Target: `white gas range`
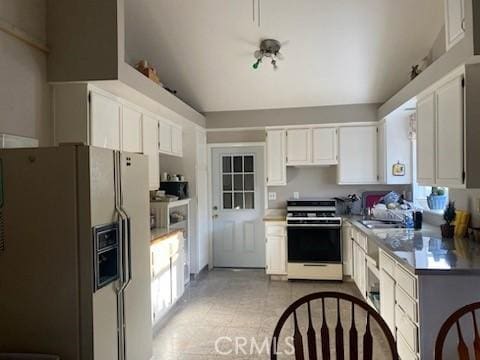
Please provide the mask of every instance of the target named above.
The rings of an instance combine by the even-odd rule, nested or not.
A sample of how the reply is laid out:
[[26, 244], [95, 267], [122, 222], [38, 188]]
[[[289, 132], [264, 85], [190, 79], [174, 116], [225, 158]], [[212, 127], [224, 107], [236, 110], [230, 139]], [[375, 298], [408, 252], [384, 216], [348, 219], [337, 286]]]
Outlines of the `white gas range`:
[[288, 266], [287, 273], [289, 279], [332, 280], [342, 280], [343, 276], [341, 236], [342, 219], [336, 215], [336, 201], [332, 199], [296, 199], [287, 201], [288, 259]]

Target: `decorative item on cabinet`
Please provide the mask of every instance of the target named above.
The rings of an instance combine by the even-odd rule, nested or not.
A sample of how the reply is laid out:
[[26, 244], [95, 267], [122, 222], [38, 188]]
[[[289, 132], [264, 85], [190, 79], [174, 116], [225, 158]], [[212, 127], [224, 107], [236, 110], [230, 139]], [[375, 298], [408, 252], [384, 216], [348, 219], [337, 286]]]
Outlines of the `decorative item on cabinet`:
[[400, 164], [402, 163], [398, 162], [392, 166], [392, 175], [395, 176], [405, 176], [405, 164]]
[[155, 68], [148, 63], [147, 60], [140, 60], [135, 66], [135, 68], [145, 76], [156, 83], [160, 85], [162, 85], [159, 78]]
[[452, 225], [452, 222], [454, 222], [456, 217], [455, 207], [455, 203], [453, 201], [449, 201], [449, 202], [446, 209], [445, 209], [443, 217], [445, 221], [445, 224], [442, 224], [441, 227], [442, 237], [445, 238], [453, 238], [455, 234], [455, 225]]

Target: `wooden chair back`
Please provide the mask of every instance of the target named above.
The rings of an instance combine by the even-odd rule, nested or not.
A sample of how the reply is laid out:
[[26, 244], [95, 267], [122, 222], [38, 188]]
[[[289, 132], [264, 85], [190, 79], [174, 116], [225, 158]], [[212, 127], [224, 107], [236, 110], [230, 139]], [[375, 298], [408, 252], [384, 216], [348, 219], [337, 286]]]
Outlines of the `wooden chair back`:
[[[456, 311], [444, 322], [439, 331], [435, 344], [435, 360], [440, 360], [447, 359], [443, 357], [443, 353], [445, 341], [451, 329], [455, 326], [458, 338], [457, 349], [458, 360], [469, 360], [471, 359], [480, 360], [480, 338], [475, 311], [480, 309], [480, 302], [476, 302], [465, 306]], [[464, 330], [462, 330], [461, 319], [470, 314], [471, 319], [471, 324], [473, 328], [473, 341], [472, 348], [474, 357], [470, 357], [469, 347], [464, 339]]]
[[[388, 326], [379, 314], [365, 302], [349, 294], [334, 292], [319, 292], [302, 297], [290, 305], [281, 316], [275, 328], [270, 348], [271, 360], [277, 360], [277, 351], [280, 334], [287, 320], [293, 315], [293, 346], [296, 360], [304, 360], [305, 344], [309, 360], [317, 360], [319, 356], [317, 349], [317, 343], [318, 337], [312, 316], [311, 302], [315, 300], [321, 300], [322, 323], [320, 329], [321, 358], [327, 360], [332, 358], [330, 347], [330, 329], [327, 325], [325, 307], [325, 299], [336, 299], [336, 324], [332, 334], [335, 340], [335, 351], [337, 360], [343, 360], [345, 356], [344, 334], [348, 333], [349, 343], [348, 353], [351, 360], [358, 360], [359, 346], [359, 333], [361, 329], [357, 329], [356, 316], [359, 316], [358, 309], [356, 314], [356, 307], [363, 309], [362, 313], [366, 315], [366, 324], [363, 336], [363, 360], [372, 360], [373, 354], [373, 339], [371, 329], [371, 323], [372, 319], [378, 324], [387, 342], [393, 360], [399, 360], [395, 340]], [[305, 304], [307, 305], [308, 327], [306, 334], [306, 343], [303, 339], [305, 335], [301, 333], [297, 317], [297, 310]], [[349, 329], [344, 329], [342, 322], [340, 307], [340, 301], [350, 303], [350, 320]]]

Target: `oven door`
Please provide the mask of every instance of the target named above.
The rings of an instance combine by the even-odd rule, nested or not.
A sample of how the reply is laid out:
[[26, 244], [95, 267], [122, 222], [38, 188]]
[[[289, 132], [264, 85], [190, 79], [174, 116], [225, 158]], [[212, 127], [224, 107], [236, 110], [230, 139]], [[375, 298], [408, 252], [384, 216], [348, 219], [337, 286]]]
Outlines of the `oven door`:
[[330, 227], [308, 226], [288, 226], [288, 262], [293, 263], [341, 263], [341, 236], [339, 227]]

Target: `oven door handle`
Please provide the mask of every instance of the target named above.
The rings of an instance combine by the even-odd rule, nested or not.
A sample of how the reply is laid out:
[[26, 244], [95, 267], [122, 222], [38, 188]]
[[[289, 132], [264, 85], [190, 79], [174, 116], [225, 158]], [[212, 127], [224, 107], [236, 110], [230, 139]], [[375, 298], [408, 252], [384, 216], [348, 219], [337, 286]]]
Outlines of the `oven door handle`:
[[287, 228], [291, 229], [300, 228], [306, 228], [304, 227], [312, 228], [331, 229], [335, 230], [336, 229], [340, 229], [341, 227], [341, 225], [335, 224], [288, 224], [287, 222]]
[[326, 267], [329, 265], [325, 264], [303, 264], [304, 267]]

